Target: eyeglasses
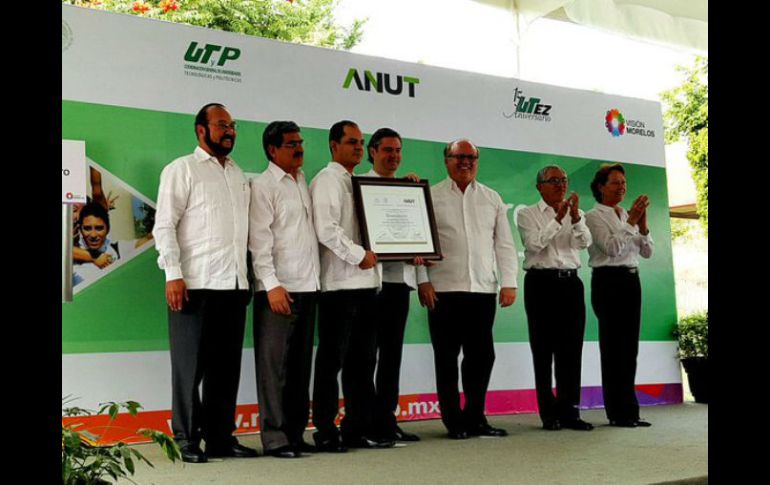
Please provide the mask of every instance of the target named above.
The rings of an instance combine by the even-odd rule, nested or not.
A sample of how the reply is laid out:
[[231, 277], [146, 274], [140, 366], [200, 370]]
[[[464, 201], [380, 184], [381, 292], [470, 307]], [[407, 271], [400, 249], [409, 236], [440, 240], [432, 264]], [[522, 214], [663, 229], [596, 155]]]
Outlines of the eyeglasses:
[[282, 144], [281, 147], [284, 148], [294, 148], [303, 146], [304, 140], [294, 140]]
[[540, 183], [543, 183], [548, 184], [554, 186], [563, 185], [567, 185], [569, 180], [565, 177], [560, 178], [558, 177], [553, 177], [548, 179]]
[[234, 132], [236, 129], [236, 122], [231, 122], [233, 123], [228, 124], [224, 122], [219, 122], [217, 123], [209, 123], [209, 125], [215, 126], [223, 130], [232, 129]]
[[477, 155], [448, 155], [447, 158], [452, 158], [458, 161], [459, 162], [463, 162], [461, 161], [466, 160], [471, 163], [475, 163], [478, 160], [479, 156]]

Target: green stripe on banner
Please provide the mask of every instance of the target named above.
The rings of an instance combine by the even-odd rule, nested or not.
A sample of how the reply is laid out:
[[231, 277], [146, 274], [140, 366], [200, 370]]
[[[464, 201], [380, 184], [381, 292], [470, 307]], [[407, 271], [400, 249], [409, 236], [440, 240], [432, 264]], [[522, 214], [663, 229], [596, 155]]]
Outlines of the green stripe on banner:
[[[68, 353], [168, 350], [168, 338], [163, 274], [156, 265], [157, 253], [153, 247], [76, 294], [72, 303], [62, 304], [62, 351]], [[156, 200], [160, 171], [173, 159], [192, 152], [196, 144], [193, 128], [194, 114], [181, 114], [67, 101], [62, 102], [62, 139], [85, 140], [87, 156], [148, 198]], [[643, 321], [641, 339], [651, 341], [673, 340], [670, 333], [676, 321], [675, 297], [665, 172], [664, 168], [625, 164], [629, 184], [627, 202], [644, 192], [652, 198], [649, 221], [655, 244], [655, 254], [651, 260], [642, 260], [640, 269], [643, 292]], [[558, 163], [568, 172], [572, 190], [579, 192], [582, 208], [587, 211], [594, 205], [589, 186], [596, 168], [606, 161], [497, 149], [481, 148], [479, 181], [498, 191], [505, 202], [514, 206], [535, 204], [539, 198], [534, 182], [537, 170], [545, 164]], [[413, 171], [434, 184], [446, 178], [442, 152], [445, 144], [404, 138], [403, 143], [404, 161], [399, 175]], [[267, 123], [238, 120], [238, 140], [232, 156], [245, 172], [261, 172], [267, 166], [261, 144], [262, 131]], [[516, 304], [506, 309], [498, 308], [494, 332], [496, 342], [527, 342], [528, 336], [521, 289]], [[302, 128], [306, 143], [304, 171], [309, 181], [330, 159], [327, 130]], [[405, 343], [430, 343], [426, 314], [413, 292]], [[581, 276], [586, 286], [587, 327], [586, 341], [598, 340], [597, 324], [590, 305], [590, 273], [585, 252]], [[245, 346], [252, 347], [250, 311]], [[363, 174], [371, 168], [365, 159], [357, 172]], [[514, 240], [522, 251], [518, 232], [514, 227]], [[519, 284], [523, 286], [523, 272], [519, 272]]]

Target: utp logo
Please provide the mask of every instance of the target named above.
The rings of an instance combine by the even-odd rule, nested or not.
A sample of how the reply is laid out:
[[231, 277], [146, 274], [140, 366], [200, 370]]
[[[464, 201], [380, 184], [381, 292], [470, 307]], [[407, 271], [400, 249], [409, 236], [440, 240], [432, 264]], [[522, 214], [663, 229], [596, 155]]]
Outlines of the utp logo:
[[239, 58], [241, 54], [240, 48], [227, 47], [211, 44], [206, 44], [202, 47], [198, 47], [198, 42], [191, 42], [184, 57], [185, 61], [190, 62], [220, 66], [224, 66], [226, 62], [235, 60]]

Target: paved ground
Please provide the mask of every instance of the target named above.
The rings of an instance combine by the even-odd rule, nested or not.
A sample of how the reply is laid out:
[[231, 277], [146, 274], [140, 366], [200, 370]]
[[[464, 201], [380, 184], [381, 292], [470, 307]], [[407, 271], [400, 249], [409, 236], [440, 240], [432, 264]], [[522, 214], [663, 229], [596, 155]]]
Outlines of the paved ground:
[[[226, 459], [199, 465], [169, 462], [153, 444], [136, 446], [156, 467], [139, 466], [135, 477], [136, 483], [161, 485], [236, 484], [302, 485], [385, 485], [396, 484], [531, 485], [582, 484], [599, 485], [675, 483], [693, 485], [707, 483], [708, 465], [708, 405], [686, 402], [681, 405], [642, 408], [642, 417], [653, 423], [651, 428], [624, 429], [607, 426], [603, 410], [583, 411], [583, 418], [597, 426], [593, 432], [566, 431], [552, 432], [541, 430], [538, 416], [531, 414], [490, 417], [490, 424], [508, 429], [510, 436], [503, 438], [477, 438], [461, 441], [446, 440], [442, 424], [436, 420], [407, 423], [402, 426], [408, 431], [418, 433], [424, 440], [402, 447], [385, 450], [358, 450], [343, 454], [316, 454], [297, 459], [280, 459], [269, 457], [250, 459]], [[243, 444], [261, 449], [258, 434], [240, 438]]]

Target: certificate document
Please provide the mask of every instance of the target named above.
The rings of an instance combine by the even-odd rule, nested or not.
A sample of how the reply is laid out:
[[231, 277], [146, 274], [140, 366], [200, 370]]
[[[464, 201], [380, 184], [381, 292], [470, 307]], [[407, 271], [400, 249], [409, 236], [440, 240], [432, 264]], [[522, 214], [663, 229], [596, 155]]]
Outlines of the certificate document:
[[432, 206], [427, 180], [416, 183], [402, 179], [392, 179], [372, 177], [354, 177], [354, 195], [364, 246], [373, 251], [383, 260], [408, 260], [418, 255], [426, 259], [440, 259], [438, 247]]

